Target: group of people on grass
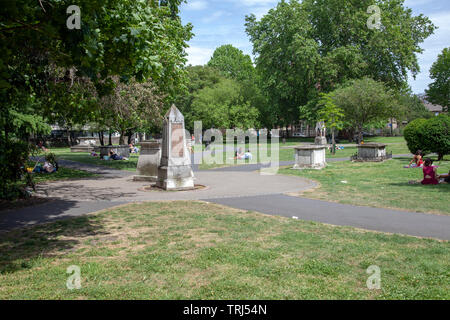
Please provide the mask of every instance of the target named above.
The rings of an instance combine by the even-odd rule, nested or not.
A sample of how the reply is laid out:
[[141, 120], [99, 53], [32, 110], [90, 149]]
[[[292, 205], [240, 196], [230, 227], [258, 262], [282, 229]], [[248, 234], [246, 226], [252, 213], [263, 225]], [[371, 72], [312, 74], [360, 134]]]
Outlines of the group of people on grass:
[[250, 151], [251, 150], [247, 150], [247, 152], [243, 152], [242, 148], [239, 148], [239, 150], [235, 151], [235, 155], [234, 159], [237, 160], [252, 160], [253, 156]]
[[408, 167], [411, 168], [422, 168], [424, 177], [420, 184], [427, 185], [436, 185], [440, 183], [450, 183], [450, 170], [448, 174], [437, 175], [437, 166], [433, 166], [433, 160], [429, 158], [423, 159], [423, 154], [421, 150], [418, 150], [413, 157]]

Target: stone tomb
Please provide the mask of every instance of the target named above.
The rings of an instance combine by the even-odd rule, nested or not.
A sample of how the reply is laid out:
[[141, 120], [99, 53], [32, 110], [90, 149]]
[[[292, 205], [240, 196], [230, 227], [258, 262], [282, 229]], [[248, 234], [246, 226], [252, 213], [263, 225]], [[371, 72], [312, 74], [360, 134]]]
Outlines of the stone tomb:
[[307, 144], [309, 145], [304, 145], [295, 147], [295, 164], [293, 169], [323, 169], [326, 165], [326, 145]]
[[158, 167], [160, 166], [161, 154], [161, 142], [155, 140], [150, 141], [145, 141], [141, 142], [141, 148], [137, 166], [137, 174], [133, 178], [134, 181], [145, 181], [156, 182], [158, 177]]
[[359, 144], [358, 147], [358, 151], [357, 156], [352, 158], [352, 160], [357, 161], [383, 161], [385, 160], [389, 157], [386, 153], [386, 146], [385, 144], [375, 143], [367, 143], [365, 144]]
[[191, 165], [191, 157], [187, 147], [187, 141], [185, 132], [184, 117], [174, 104], [166, 114], [164, 120], [161, 155], [161, 162], [158, 171], [157, 187], [167, 190], [190, 190], [194, 189], [194, 177]]

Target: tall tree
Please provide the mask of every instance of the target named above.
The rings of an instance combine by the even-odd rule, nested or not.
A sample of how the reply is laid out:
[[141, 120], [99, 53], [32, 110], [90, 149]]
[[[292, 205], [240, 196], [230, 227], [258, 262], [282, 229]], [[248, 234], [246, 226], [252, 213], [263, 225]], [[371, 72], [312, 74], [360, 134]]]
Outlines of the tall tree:
[[438, 57], [437, 61], [434, 62], [430, 71], [430, 78], [434, 80], [429, 86], [429, 90], [426, 90], [427, 97], [429, 101], [435, 104], [441, 105], [444, 109], [444, 111], [448, 111], [450, 104], [450, 47], [448, 48], [444, 48], [442, 52]]
[[211, 58], [208, 63], [208, 66], [215, 68], [220, 71], [223, 76], [240, 81], [248, 80], [253, 78], [254, 74], [254, 68], [250, 56], [246, 55], [239, 49], [231, 45], [222, 45], [215, 50]]
[[397, 114], [395, 96], [392, 90], [388, 90], [383, 83], [375, 81], [369, 78], [351, 81], [347, 85], [332, 92], [333, 101], [336, 106], [344, 111], [344, 118], [351, 128], [357, 130], [358, 134], [358, 142], [360, 143], [363, 137], [362, 135], [363, 127], [370, 123], [387, 119], [391, 116]]
[[335, 154], [336, 147], [335, 136], [336, 131], [342, 129], [344, 124], [343, 121], [344, 115], [343, 110], [337, 107], [333, 100], [331, 94], [322, 94], [318, 104], [320, 107], [318, 114], [319, 120], [325, 122], [326, 128], [331, 130], [332, 138], [332, 153]]
[[192, 126], [194, 121], [203, 121], [203, 129], [214, 128], [220, 128], [224, 129], [233, 128], [238, 128], [245, 129], [258, 127], [258, 110], [250, 106], [248, 101], [245, 100], [240, 91], [240, 84], [236, 80], [228, 79], [223, 79], [212, 87], [207, 87], [195, 93], [191, 113], [187, 114], [186, 120]]
[[[253, 51], [256, 57], [256, 66], [261, 72], [265, 90], [271, 98], [271, 103], [276, 106], [280, 119], [295, 120], [306, 117], [312, 101], [317, 98], [320, 92], [329, 92], [349, 80], [368, 77], [381, 81], [392, 87], [399, 89], [407, 86], [408, 71], [415, 75], [420, 71], [416, 56], [423, 51], [419, 45], [434, 32], [435, 27], [428, 18], [422, 15], [413, 16], [412, 11], [403, 5], [404, 0], [379, 0], [359, 1], [337, 0], [305, 0], [301, 3], [296, 0], [287, 1], [283, 0], [258, 21], [254, 15], [246, 16], [246, 30], [253, 45]], [[380, 30], [369, 28], [367, 24], [372, 15], [366, 12], [370, 5], [377, 5], [381, 12], [380, 20], [381, 24]], [[308, 106], [303, 109], [299, 106]]]

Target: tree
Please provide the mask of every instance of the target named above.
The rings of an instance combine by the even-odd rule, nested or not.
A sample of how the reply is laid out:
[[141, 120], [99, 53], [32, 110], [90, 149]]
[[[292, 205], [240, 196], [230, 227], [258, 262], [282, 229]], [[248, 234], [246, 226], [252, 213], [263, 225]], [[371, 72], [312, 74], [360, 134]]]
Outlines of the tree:
[[[186, 116], [192, 113], [192, 102], [193, 102], [195, 93], [207, 87], [212, 87], [224, 78], [217, 69], [207, 66], [186, 66], [187, 78], [187, 93], [183, 95], [178, 96], [175, 102], [176, 105], [182, 113]], [[186, 122], [185, 125], [187, 130], [193, 130], [193, 122]]]
[[113, 79], [116, 85], [113, 94], [107, 95], [100, 98], [99, 104], [102, 110], [101, 115], [106, 115], [110, 117], [105, 123], [110, 129], [116, 130], [120, 133], [119, 144], [123, 146], [125, 133], [128, 133], [128, 139], [138, 129], [147, 129], [153, 126], [162, 126], [162, 113], [164, 105], [164, 96], [158, 93], [157, 88], [151, 82], [139, 83], [135, 79], [131, 79], [128, 83], [121, 83], [117, 77]]
[[258, 118], [258, 110], [250, 106], [248, 102], [244, 99], [240, 91], [239, 83], [231, 79], [223, 79], [218, 83], [211, 87], [206, 87], [200, 90], [194, 95], [194, 99], [192, 103], [192, 112], [185, 117], [192, 127], [194, 121], [203, 121], [203, 128], [221, 128], [225, 129], [232, 128], [239, 128], [243, 129], [254, 128], [258, 126], [257, 120]]
[[[415, 75], [420, 71], [416, 56], [423, 51], [419, 45], [434, 32], [435, 27], [428, 18], [421, 15], [413, 16], [411, 10], [404, 7], [402, 0], [362, 1], [334, 0], [305, 0], [301, 3], [296, 0], [282, 1], [258, 21], [254, 15], [246, 16], [246, 31], [252, 43], [255, 56], [256, 68], [260, 71], [265, 90], [276, 110], [281, 122], [287, 123], [307, 116], [307, 109], [315, 104], [310, 104], [322, 92], [330, 92], [347, 81], [367, 77], [386, 83], [390, 87], [401, 89], [407, 87], [408, 71]], [[374, 4], [378, 5], [382, 12], [381, 19], [381, 30], [372, 30], [367, 27], [367, 21], [370, 16], [367, 12], [368, 7]]]
[[246, 55], [240, 50], [236, 48], [231, 45], [222, 45], [215, 50], [212, 56], [207, 65], [216, 69], [225, 77], [241, 81], [252, 79], [254, 75], [254, 68], [250, 56]]
[[343, 110], [345, 117], [345, 121], [349, 124], [350, 128], [358, 130], [358, 142], [362, 142], [362, 135], [363, 127], [368, 124], [376, 121], [385, 120], [399, 112], [395, 108], [396, 104], [394, 95], [391, 90], [387, 90], [383, 83], [374, 80], [369, 78], [363, 78], [365, 79], [350, 81], [347, 85], [332, 92], [333, 101], [339, 108]]
[[[31, 133], [38, 134], [48, 132], [47, 120], [59, 119], [69, 125], [74, 122], [90, 120], [78, 117], [95, 114], [95, 110], [89, 111], [89, 106], [83, 104], [88, 98], [79, 104], [80, 91], [74, 90], [58, 97], [54, 92], [62, 92], [67, 85], [65, 81], [59, 82], [58, 69], [74, 70], [79, 79], [89, 78], [99, 95], [106, 95], [112, 92], [114, 88], [113, 76], [119, 76], [125, 82], [133, 78], [140, 82], [150, 79], [167, 94], [168, 100], [172, 99], [183, 89], [185, 78], [184, 66], [185, 62], [187, 42], [192, 36], [190, 24], [183, 26], [177, 10], [182, 0], [79, 0], [76, 4], [81, 8], [81, 29], [69, 29], [66, 24], [67, 15], [66, 10], [73, 2], [66, 0], [5, 0], [0, 7], [0, 49], [2, 53], [0, 60], [0, 145], [12, 148], [13, 145], [22, 146], [18, 140], [26, 140]], [[50, 113], [46, 102], [55, 107]], [[20, 119], [22, 123], [18, 126], [12, 124]], [[54, 103], [58, 98], [65, 103]], [[44, 120], [42, 114], [50, 117]]]
[[417, 119], [413, 121], [405, 127], [404, 134], [409, 150], [413, 153], [421, 149], [424, 154], [432, 152], [438, 154], [438, 161], [442, 160], [445, 155], [450, 153], [450, 116], [443, 114], [439, 115], [439, 116], [428, 119]]
[[445, 155], [450, 154], [450, 116], [444, 114], [438, 115], [440, 116], [430, 118], [425, 122], [423, 126], [423, 130], [425, 137], [424, 141], [425, 143], [425, 148], [429, 150], [434, 153], [438, 153], [438, 161], [442, 160]]
[[327, 128], [331, 129], [332, 137], [332, 153], [335, 154], [335, 134], [336, 130], [341, 130], [343, 127], [343, 120], [344, 114], [342, 110], [336, 106], [330, 94], [322, 94], [318, 104], [322, 107], [318, 111], [319, 120], [324, 122]]
[[438, 57], [437, 61], [434, 62], [430, 71], [430, 78], [434, 80], [429, 86], [429, 88], [426, 92], [427, 97], [429, 101], [435, 104], [441, 105], [444, 109], [444, 111], [448, 111], [450, 104], [450, 47], [448, 48], [444, 48], [442, 52]]

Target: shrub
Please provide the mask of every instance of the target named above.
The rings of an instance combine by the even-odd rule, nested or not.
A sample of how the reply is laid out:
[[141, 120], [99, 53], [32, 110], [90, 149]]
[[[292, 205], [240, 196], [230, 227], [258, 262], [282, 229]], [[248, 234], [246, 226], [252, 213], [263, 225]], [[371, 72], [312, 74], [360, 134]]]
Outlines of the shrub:
[[24, 166], [28, 158], [30, 151], [29, 145], [27, 143], [20, 141], [5, 141], [2, 139], [0, 146], [0, 167], [2, 168], [0, 171], [0, 199], [12, 200], [26, 195], [25, 189], [26, 183], [22, 178], [26, 170]]
[[425, 145], [427, 149], [434, 153], [438, 153], [438, 160], [441, 160], [446, 154], [450, 154], [450, 116], [445, 114], [441, 114], [426, 121], [422, 128], [425, 136]]
[[421, 118], [412, 121], [405, 127], [403, 133], [404, 133], [404, 137], [407, 143], [408, 148], [412, 154], [416, 154], [417, 150], [421, 150], [425, 154], [430, 152], [430, 150], [427, 150], [425, 146], [425, 137], [423, 128], [427, 120]]

